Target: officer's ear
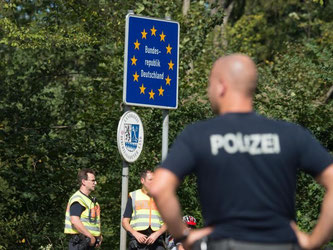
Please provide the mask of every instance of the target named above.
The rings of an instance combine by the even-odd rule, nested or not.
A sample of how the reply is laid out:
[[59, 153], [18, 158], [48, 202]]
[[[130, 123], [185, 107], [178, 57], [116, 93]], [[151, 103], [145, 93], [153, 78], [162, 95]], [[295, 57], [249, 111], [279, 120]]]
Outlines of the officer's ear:
[[221, 83], [222, 84], [219, 84], [218, 90], [219, 96], [223, 96], [225, 93], [226, 88], [225, 84]]
[[217, 93], [217, 96], [221, 97], [221, 96], [225, 95], [225, 94], [227, 87], [225, 81], [221, 79], [219, 79], [216, 89]]

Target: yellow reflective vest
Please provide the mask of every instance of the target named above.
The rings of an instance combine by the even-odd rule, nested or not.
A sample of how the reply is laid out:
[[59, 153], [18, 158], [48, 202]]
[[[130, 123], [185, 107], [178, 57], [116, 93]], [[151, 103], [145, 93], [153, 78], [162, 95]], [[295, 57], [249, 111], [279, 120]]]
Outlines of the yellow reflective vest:
[[164, 223], [163, 222], [159, 212], [158, 211], [155, 203], [153, 199], [139, 189], [134, 191], [129, 194], [132, 200], [132, 206], [133, 210], [131, 219], [130, 224], [133, 229], [137, 231], [147, 230], [150, 226], [153, 231], [159, 230]]
[[66, 211], [65, 220], [65, 226], [64, 233], [67, 234], [79, 234], [78, 230], [72, 224], [70, 220], [70, 206], [75, 202], [79, 202], [85, 209], [82, 213], [80, 219], [80, 220], [87, 230], [94, 236], [99, 236], [101, 235], [100, 224], [100, 207], [98, 203], [96, 201], [95, 203], [89, 198], [78, 190], [77, 192], [72, 195], [68, 202]]

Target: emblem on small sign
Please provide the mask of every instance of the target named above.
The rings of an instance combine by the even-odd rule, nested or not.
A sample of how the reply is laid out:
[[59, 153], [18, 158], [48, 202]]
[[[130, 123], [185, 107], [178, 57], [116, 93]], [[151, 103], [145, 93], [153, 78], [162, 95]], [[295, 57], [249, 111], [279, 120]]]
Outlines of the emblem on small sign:
[[126, 162], [133, 162], [137, 160], [141, 153], [143, 147], [144, 137], [143, 126], [140, 118], [135, 112], [131, 111], [126, 111], [123, 115], [120, 120], [118, 125], [117, 140], [118, 148], [119, 152]]

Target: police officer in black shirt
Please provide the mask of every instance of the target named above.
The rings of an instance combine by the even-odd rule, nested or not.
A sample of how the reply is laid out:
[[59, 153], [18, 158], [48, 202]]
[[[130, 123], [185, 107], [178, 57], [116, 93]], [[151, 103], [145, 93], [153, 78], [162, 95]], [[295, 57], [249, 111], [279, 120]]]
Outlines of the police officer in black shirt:
[[[247, 55], [233, 54], [219, 59], [214, 63], [209, 80], [208, 94], [212, 108], [218, 116], [212, 119], [196, 123], [187, 127], [176, 139], [166, 159], [156, 171], [154, 181], [150, 191], [171, 234], [188, 248], [200, 249], [200, 247], [211, 249], [271, 250], [290, 249], [317, 249], [331, 239], [333, 228], [333, 158], [313, 137], [307, 130], [295, 124], [269, 119], [254, 112], [252, 101], [257, 81], [257, 71], [254, 63]], [[326, 190], [319, 219], [312, 233], [308, 234], [300, 231], [295, 224], [295, 204], [296, 174], [299, 169], [311, 174]], [[180, 207], [175, 191], [183, 178], [190, 173], [196, 173], [202, 211], [206, 228], [189, 231], [182, 222]], [[200, 241], [206, 235], [207, 241]]]
[[166, 226], [162, 220], [154, 201], [148, 192], [148, 190], [153, 180], [154, 173], [149, 170], [143, 170], [140, 175], [140, 179], [142, 186], [141, 188], [129, 193], [127, 204], [122, 219], [122, 226], [129, 234], [129, 250], [161, 250], [165, 249], [164, 244], [164, 234], [166, 230]]
[[65, 224], [64, 233], [69, 236], [69, 250], [89, 250], [100, 246], [103, 238], [101, 233], [100, 210], [99, 204], [95, 198], [90, 196], [91, 192], [94, 191], [97, 183], [95, 176], [95, 171], [91, 169], [83, 169], [78, 172], [78, 180], [80, 187], [70, 198], [67, 205], [65, 219]]

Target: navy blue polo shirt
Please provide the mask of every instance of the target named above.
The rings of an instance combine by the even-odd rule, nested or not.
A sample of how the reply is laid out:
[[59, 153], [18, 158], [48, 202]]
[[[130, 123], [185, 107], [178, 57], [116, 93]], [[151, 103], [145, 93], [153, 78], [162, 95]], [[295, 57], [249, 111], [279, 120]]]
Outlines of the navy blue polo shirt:
[[252, 112], [250, 113], [228, 113], [206, 121], [202, 121], [189, 126], [179, 135], [171, 148], [166, 160], [161, 164], [162, 168], [170, 169], [181, 181], [188, 174], [193, 173], [197, 176], [199, 196], [206, 225], [212, 225], [216, 227], [210, 238], [215, 239], [232, 238], [236, 240], [256, 242], [277, 243], [297, 242], [296, 236], [290, 227], [290, 221], [295, 219], [295, 195], [297, 170], [302, 170], [314, 176], [318, 175], [333, 162], [332, 157], [307, 130], [298, 125], [282, 121], [272, 120]]

